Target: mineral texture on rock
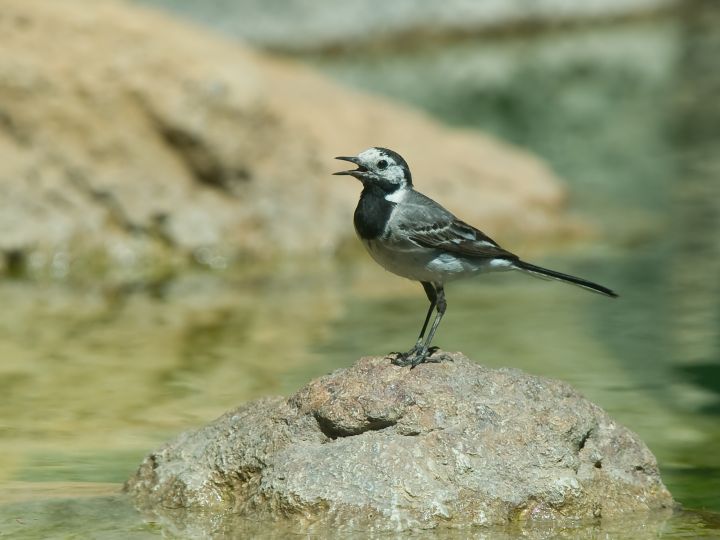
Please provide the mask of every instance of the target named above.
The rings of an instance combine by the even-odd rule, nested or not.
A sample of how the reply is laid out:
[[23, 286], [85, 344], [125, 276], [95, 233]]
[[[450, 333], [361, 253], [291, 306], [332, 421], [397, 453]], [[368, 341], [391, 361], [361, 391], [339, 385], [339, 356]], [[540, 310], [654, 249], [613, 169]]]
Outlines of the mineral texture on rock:
[[289, 398], [265, 398], [225, 414], [204, 428], [187, 432], [148, 456], [125, 486], [139, 507], [165, 519], [172, 513], [213, 515], [212, 527], [221, 527], [223, 516], [257, 523], [282, 522], [307, 530], [330, 527], [334, 530], [400, 531], [418, 528], [484, 526], [542, 521], [558, 523], [652, 513], [673, 507], [673, 499], [661, 480], [655, 458], [639, 438], [563, 382], [536, 377], [513, 369], [487, 369], [454, 352], [441, 363], [423, 364], [412, 370], [393, 366], [385, 357], [363, 357], [353, 366], [316, 379]]

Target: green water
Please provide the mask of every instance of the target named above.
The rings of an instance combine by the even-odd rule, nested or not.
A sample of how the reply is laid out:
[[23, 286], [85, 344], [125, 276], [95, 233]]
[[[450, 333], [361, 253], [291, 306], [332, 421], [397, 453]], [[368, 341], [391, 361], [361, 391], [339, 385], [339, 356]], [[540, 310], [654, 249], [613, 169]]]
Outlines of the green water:
[[[596, 237], [537, 256], [537, 262], [608, 284], [623, 295], [615, 302], [574, 288], [514, 275], [492, 275], [447, 287], [449, 309], [437, 336], [437, 344], [490, 366], [516, 366], [532, 373], [566, 380], [643, 438], [659, 460], [663, 479], [677, 500], [692, 510], [658, 522], [596, 525], [568, 532], [567, 537], [720, 537], [720, 121], [716, 26], [688, 15], [644, 24], [498, 40], [473, 40], [436, 47], [420, 43], [401, 52], [305, 58], [324, 71], [352, 85], [410, 102], [448, 123], [493, 132], [543, 155], [569, 184], [570, 207], [598, 230]], [[269, 266], [253, 265], [220, 273], [190, 272], [169, 282], [124, 284], [4, 280], [0, 291], [0, 538], [142, 538], [173, 533], [142, 519], [118, 491], [146, 453], [186, 428], [202, 424], [242, 402], [266, 394], [290, 394], [311, 378], [354, 362], [360, 356], [407, 348], [414, 340], [426, 308], [421, 287], [386, 274], [359, 252], [330, 261], [285, 260]], [[503, 231], [486, 231], [501, 241]]]
[[[0, 285], [0, 294], [7, 302], [0, 318], [3, 379], [0, 450], [0, 531], [12, 531], [12, 537], [44, 537], [81, 531], [88, 535], [136, 537], [159, 534], [159, 527], [144, 523], [117, 491], [147, 452], [187, 427], [199, 425], [243, 401], [269, 393], [288, 394], [313, 377], [350, 364], [359, 356], [406, 348], [412, 342], [426, 307], [420, 287], [388, 275], [362, 259], [318, 265], [309, 261], [294, 261], [237, 274], [189, 274], [172, 282], [129, 290], [79, 285], [12, 282]], [[570, 257], [542, 261], [570, 271], [589, 273], [625, 293], [621, 300], [612, 301], [572, 288], [519, 276], [500, 275], [448, 287], [450, 309], [436, 341], [444, 348], [460, 350], [488, 366], [517, 366], [530, 372], [565, 379], [643, 437], [660, 461], [663, 478], [677, 499], [689, 507], [720, 510], [720, 459], [715, 451], [720, 440], [716, 413], [703, 409], [709, 402], [707, 390], [680, 375], [653, 339], [638, 340], [655, 322], [637, 314], [652, 311], [645, 303], [663, 288], [662, 283], [635, 291], [626, 251], [607, 248], [599, 255], [579, 249]], [[663, 524], [663, 530], [682, 530], [690, 522], [717, 531], [717, 521], [688, 513]], [[649, 355], [644, 370], [636, 365]]]

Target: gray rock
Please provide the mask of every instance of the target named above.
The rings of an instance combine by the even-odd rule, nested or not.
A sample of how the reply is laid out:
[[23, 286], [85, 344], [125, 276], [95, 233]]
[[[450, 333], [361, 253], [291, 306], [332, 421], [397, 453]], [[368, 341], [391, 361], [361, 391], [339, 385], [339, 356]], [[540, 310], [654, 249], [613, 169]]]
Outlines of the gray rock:
[[473, 363], [459, 353], [445, 354], [444, 362], [422, 365], [413, 370], [393, 366], [385, 357], [364, 357], [353, 366], [312, 381], [290, 398], [266, 398], [229, 412], [202, 429], [187, 432], [148, 456], [125, 486], [139, 507], [172, 522], [199, 523], [193, 516], [213, 516], [204, 522], [213, 530], [221, 530], [224, 518], [237, 523], [281, 522], [302, 530], [354, 530], [377, 531], [552, 521], [567, 524], [575, 520], [607, 518], [672, 508], [673, 500], [661, 480], [655, 458], [641, 440], [563, 382], [531, 376], [514, 369], [489, 369]]

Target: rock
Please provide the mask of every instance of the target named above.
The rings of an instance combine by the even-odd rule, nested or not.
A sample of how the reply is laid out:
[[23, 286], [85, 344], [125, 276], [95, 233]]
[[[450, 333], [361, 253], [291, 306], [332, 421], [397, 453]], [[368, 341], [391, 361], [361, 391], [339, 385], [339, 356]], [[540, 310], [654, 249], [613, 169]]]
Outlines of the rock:
[[304, 531], [361, 529], [377, 531], [552, 521], [561, 524], [586, 519], [608, 518], [672, 508], [673, 500], [661, 481], [656, 460], [638, 436], [617, 423], [565, 383], [533, 376], [514, 369], [487, 369], [454, 352], [441, 363], [424, 364], [412, 370], [394, 366], [384, 357], [365, 357], [351, 367], [314, 380], [288, 399], [267, 397], [229, 412], [204, 428], [187, 432], [148, 456], [125, 486], [139, 507], [182, 528], [178, 521], [198, 527], [197, 515], [214, 516], [206, 522], [216, 532], [228, 518], [242, 531], [243, 523], [276, 521]]
[[466, 0], [447, 0], [441, 3], [412, 0], [396, 0], [390, 4], [381, 0], [338, 3], [331, 0], [309, 2], [302, 0], [276, 0], [271, 4], [260, 1], [219, 1], [207, 3], [190, 0], [138, 0], [143, 3], [161, 6], [177, 11], [231, 35], [243, 38], [259, 46], [275, 50], [298, 52], [323, 50], [336, 51], [357, 51], [359, 47], [377, 49], [390, 44], [406, 46], [413, 41], [426, 43], [433, 38], [463, 37], [501, 31], [509, 32], [521, 28], [554, 27], [564, 23], [594, 23], [652, 16], [678, 7], [678, 0], [587, 0], [583, 2], [568, 2], [564, 0], [506, 0], [502, 2], [470, 2]]
[[194, 262], [221, 268], [248, 254], [331, 253], [353, 236], [351, 218], [360, 186], [350, 179], [329, 176], [339, 166], [332, 156], [357, 152], [373, 144], [394, 147], [410, 160], [420, 188], [439, 198], [463, 218], [509, 238], [517, 233], [536, 240], [566, 233], [571, 222], [564, 213], [565, 188], [540, 160], [485, 135], [446, 128], [418, 112], [386, 100], [345, 89], [300, 65], [261, 54], [145, 8], [108, 1], [88, 3], [82, 0], [6, 0], [0, 13], [0, 193], [0, 259], [0, 268], [64, 276], [72, 272], [129, 272]]

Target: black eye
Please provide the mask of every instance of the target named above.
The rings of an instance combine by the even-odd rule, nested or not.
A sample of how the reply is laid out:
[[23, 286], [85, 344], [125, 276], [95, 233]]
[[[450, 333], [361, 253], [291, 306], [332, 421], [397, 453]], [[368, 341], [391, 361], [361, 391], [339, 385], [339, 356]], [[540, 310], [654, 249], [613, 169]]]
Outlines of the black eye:
[[387, 168], [388, 164], [386, 160], [379, 160], [376, 165], [377, 165], [378, 169], [382, 170]]

